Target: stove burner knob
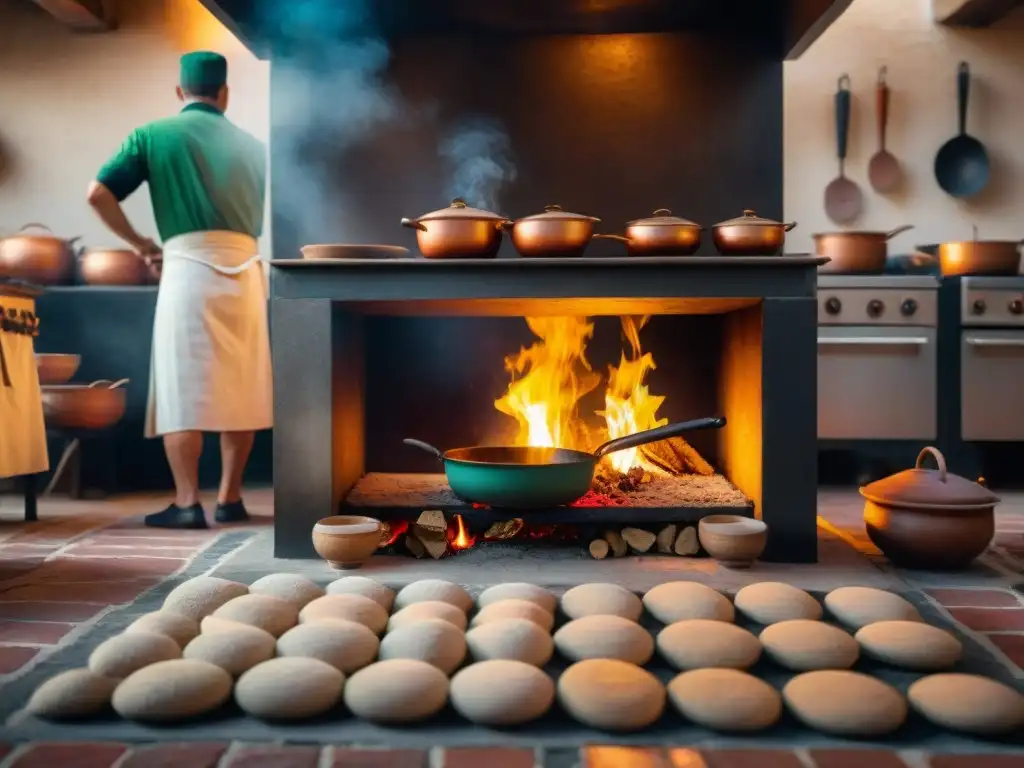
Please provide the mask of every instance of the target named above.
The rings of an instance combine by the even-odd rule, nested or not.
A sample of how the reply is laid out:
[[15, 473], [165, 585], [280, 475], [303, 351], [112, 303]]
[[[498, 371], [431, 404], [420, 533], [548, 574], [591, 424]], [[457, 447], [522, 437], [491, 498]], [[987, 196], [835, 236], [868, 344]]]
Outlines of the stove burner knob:
[[825, 312], [830, 315], [837, 315], [841, 312], [842, 306], [840, 300], [836, 297], [830, 297], [825, 301], [824, 306]]
[[875, 299], [870, 301], [867, 306], [867, 312], [870, 317], [877, 318], [883, 314], [885, 307], [884, 303], [881, 300]]
[[977, 315], [981, 315], [985, 313], [987, 306], [983, 299], [978, 299], [973, 302], [972, 309], [972, 314]]
[[900, 308], [901, 314], [908, 317], [914, 315], [918, 308], [916, 300], [909, 298], [903, 301]]
[[1024, 314], [1024, 300], [1018, 298], [1010, 301], [1008, 307], [1010, 313], [1014, 315], [1019, 315]]

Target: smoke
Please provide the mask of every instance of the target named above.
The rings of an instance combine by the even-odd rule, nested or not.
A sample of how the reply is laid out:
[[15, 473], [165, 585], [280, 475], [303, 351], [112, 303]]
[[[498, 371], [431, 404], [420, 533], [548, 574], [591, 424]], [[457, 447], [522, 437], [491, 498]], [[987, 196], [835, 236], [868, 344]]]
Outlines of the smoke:
[[[372, 0], [262, 0], [258, 18], [267, 37], [277, 41], [272, 64], [272, 141], [274, 145], [275, 212], [289, 223], [299, 237], [309, 238], [317, 234], [345, 239], [350, 228], [343, 216], [358, 207], [349, 203], [349, 195], [358, 195], [356, 190], [347, 191], [339, 159], [389, 125], [426, 125], [437, 118], [433, 108], [412, 105], [386, 78], [391, 53], [375, 14]], [[515, 178], [510, 141], [501, 123], [489, 118], [473, 118], [441, 131], [443, 138], [437, 151], [450, 167], [450, 177], [437, 179], [439, 204], [460, 195], [471, 205], [496, 209], [501, 185]]]

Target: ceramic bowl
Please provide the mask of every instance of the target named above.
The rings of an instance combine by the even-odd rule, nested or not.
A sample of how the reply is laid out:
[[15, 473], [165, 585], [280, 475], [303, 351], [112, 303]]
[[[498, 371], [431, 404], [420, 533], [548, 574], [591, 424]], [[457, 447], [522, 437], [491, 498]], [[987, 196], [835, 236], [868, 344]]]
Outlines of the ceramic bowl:
[[763, 521], [736, 515], [713, 515], [701, 519], [698, 526], [698, 535], [701, 546], [723, 566], [737, 569], [750, 567], [761, 555], [766, 545], [767, 537], [767, 526]]
[[315, 524], [312, 534], [314, 549], [334, 569], [350, 569], [359, 568], [378, 549], [381, 533], [381, 522], [371, 517], [339, 515], [322, 519]]
[[35, 355], [40, 383], [42, 385], [55, 385], [67, 383], [78, 370], [81, 360], [80, 355], [68, 354], [39, 353]]

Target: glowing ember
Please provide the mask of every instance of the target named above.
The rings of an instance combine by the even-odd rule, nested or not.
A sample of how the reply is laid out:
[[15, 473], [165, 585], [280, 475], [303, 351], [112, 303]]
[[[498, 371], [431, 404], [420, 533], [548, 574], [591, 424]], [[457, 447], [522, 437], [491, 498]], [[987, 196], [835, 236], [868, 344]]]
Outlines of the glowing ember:
[[[449, 541], [450, 547], [454, 550], [460, 550], [467, 549], [473, 546], [476, 539], [470, 535], [462, 517], [456, 514], [453, 520], [455, 524], [455, 532], [453, 537]], [[448, 530], [452, 530], [450, 526]]]

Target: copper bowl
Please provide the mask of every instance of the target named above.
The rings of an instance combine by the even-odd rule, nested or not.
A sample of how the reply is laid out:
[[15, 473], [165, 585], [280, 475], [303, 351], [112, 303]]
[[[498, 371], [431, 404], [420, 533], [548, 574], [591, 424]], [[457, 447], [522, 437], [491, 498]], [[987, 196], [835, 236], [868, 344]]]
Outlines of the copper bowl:
[[700, 520], [698, 526], [698, 536], [701, 546], [723, 566], [736, 569], [749, 568], [762, 554], [767, 542], [767, 526], [762, 520], [736, 515], [711, 515]]
[[120, 386], [129, 380], [123, 379], [117, 382], [102, 380], [86, 385], [73, 385], [67, 384], [42, 387], [42, 401], [45, 421], [47, 426], [56, 428], [97, 430], [107, 428], [115, 424], [123, 417], [126, 407], [126, 391]]
[[144, 258], [134, 251], [126, 249], [88, 249], [78, 259], [78, 272], [83, 283], [91, 285], [124, 286], [146, 285], [156, 277]]
[[334, 569], [353, 569], [361, 567], [379, 547], [381, 534], [381, 522], [374, 518], [359, 516], [339, 515], [321, 519], [313, 526], [312, 539], [315, 551]]
[[[65, 284], [71, 276], [73, 261], [73, 245], [79, 238], [68, 240], [55, 236], [47, 226], [41, 224], [31, 223], [23, 226], [17, 233], [4, 237], [0, 237], [0, 277], [21, 280], [42, 285]], [[29, 230], [42, 230], [43, 234], [31, 234]]]
[[40, 385], [54, 385], [66, 383], [73, 377], [80, 365], [81, 359], [80, 355], [66, 354], [39, 353], [35, 355]]

